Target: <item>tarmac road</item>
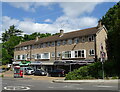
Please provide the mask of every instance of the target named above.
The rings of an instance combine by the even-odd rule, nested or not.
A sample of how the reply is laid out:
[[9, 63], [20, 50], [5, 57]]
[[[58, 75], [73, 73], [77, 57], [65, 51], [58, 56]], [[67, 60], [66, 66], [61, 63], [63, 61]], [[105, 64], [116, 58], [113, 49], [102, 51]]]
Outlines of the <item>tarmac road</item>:
[[20, 79], [15, 78], [17, 79], [11, 78], [3, 78], [2, 83], [2, 90], [112, 90], [110, 91], [118, 90], [118, 83], [53, 83], [52, 80], [35, 80], [28, 78], [21, 79], [19, 78]]

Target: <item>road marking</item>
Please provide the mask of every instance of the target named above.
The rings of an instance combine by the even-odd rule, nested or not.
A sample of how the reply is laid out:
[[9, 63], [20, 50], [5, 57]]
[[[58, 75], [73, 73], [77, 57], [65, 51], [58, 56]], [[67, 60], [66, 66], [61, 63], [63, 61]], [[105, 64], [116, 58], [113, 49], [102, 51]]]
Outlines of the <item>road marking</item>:
[[30, 90], [30, 88], [29, 87], [19, 86], [7, 86], [3, 88], [6, 90]]
[[84, 88], [77, 88], [75, 89], [81, 90]]
[[50, 88], [55, 88], [53, 87], [47, 87]]
[[99, 87], [104, 87], [109, 88], [114, 86], [104, 86], [100, 85], [102, 86], [96, 86]]

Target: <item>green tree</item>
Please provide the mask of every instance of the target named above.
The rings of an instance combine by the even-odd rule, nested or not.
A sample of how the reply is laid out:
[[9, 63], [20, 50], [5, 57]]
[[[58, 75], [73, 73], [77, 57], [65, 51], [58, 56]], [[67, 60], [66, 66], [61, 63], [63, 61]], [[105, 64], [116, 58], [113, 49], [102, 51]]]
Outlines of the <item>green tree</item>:
[[14, 36], [18, 36], [22, 34], [20, 33], [24, 32], [18, 29], [17, 30], [13, 24], [11, 27], [10, 25], [10, 27], [7, 31], [6, 29], [4, 33], [2, 33], [2, 41], [5, 42], [9, 40], [10, 38], [10, 37]]

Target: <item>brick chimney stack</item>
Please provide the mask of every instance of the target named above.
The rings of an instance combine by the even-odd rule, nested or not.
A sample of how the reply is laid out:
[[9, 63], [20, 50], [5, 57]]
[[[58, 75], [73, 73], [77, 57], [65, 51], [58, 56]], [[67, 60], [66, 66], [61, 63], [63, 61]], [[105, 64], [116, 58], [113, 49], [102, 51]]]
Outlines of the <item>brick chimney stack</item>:
[[60, 37], [63, 36], [64, 32], [65, 31], [61, 29], [60, 32]]

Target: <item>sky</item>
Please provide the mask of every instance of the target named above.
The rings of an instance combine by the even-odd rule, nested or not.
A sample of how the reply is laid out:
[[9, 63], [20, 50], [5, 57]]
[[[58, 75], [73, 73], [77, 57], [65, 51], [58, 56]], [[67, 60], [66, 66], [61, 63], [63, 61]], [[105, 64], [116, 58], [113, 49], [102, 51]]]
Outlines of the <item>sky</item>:
[[[1, 19], [0, 21], [2, 21], [2, 30], [1, 33], [8, 29], [10, 25], [15, 25], [17, 29], [24, 31], [24, 34], [30, 34], [34, 32], [46, 33], [50, 33], [55, 34], [53, 33], [58, 33], [61, 28], [62, 30], [63, 28], [64, 32], [69, 32], [92, 27], [97, 26], [98, 22], [98, 20], [104, 16], [108, 10], [116, 4], [116, 2], [55, 2], [57, 3], [53, 2], [2, 2], [2, 20]], [[1, 7], [1, 3], [0, 5]]]

